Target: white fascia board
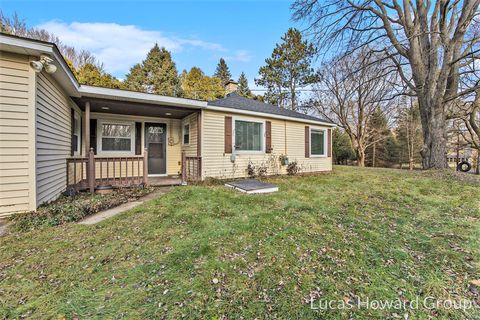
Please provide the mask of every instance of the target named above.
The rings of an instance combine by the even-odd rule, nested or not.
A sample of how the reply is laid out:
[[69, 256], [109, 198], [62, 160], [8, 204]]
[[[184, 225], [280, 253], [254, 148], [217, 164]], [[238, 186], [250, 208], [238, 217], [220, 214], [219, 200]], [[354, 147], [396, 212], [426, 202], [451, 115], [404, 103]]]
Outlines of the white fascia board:
[[131, 91], [126, 90], [105, 88], [85, 85], [80, 85], [78, 91], [82, 97], [87, 97], [108, 99], [154, 104], [161, 104], [170, 106], [183, 107], [198, 109], [203, 109], [207, 107], [207, 102], [203, 101], [158, 95]]
[[[45, 53], [53, 53], [52, 45], [47, 43], [43, 43], [27, 39], [24, 39], [11, 36], [0, 34], [0, 42], [2, 45], [20, 48], [24, 50], [31, 50], [40, 52]], [[21, 52], [20, 50], [16, 52]]]
[[64, 59], [60, 53], [53, 44], [40, 42], [35, 40], [19, 38], [0, 34], [0, 38], [1, 50], [4, 51], [28, 55], [31, 56], [39, 56], [42, 54], [48, 55], [54, 59], [55, 65], [59, 66], [56, 72], [52, 75], [63, 88], [72, 96], [78, 96], [78, 83]]
[[241, 114], [255, 116], [265, 118], [269, 118], [292, 121], [317, 125], [331, 127], [337, 127], [336, 124], [320, 121], [299, 118], [273, 114], [267, 113], [258, 112], [246, 110], [238, 109], [223, 107], [208, 105], [206, 109], [207, 110], [217, 111], [229, 113]]

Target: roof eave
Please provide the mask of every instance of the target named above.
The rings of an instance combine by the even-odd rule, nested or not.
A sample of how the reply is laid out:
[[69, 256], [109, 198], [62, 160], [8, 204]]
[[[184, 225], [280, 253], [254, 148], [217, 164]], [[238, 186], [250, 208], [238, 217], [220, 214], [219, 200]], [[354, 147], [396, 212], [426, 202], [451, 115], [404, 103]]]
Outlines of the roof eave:
[[68, 94], [72, 96], [76, 96], [77, 91], [79, 84], [55, 44], [32, 39], [29, 39], [0, 33], [0, 44], [2, 44], [2, 51], [4, 51], [32, 56], [39, 56], [42, 54], [48, 55], [54, 59], [55, 63], [59, 67], [56, 72], [52, 75]]
[[251, 111], [247, 110], [237, 109], [227, 107], [217, 106], [209, 104], [206, 108], [206, 110], [218, 111], [225, 112], [240, 114], [256, 116], [265, 117], [275, 119], [287, 120], [292, 121], [304, 123], [320, 125], [320, 126], [337, 127], [337, 125], [333, 123], [326, 122], [318, 120], [314, 120], [301, 118], [292, 117], [281, 115], [272, 114], [261, 112]]
[[181, 107], [186, 107], [196, 109], [203, 109], [207, 107], [207, 102], [203, 101], [173, 97], [137, 92], [125, 90], [91, 86], [85, 85], [81, 85], [78, 90], [81, 96], [82, 97], [86, 97], [117, 100], [151, 104]]

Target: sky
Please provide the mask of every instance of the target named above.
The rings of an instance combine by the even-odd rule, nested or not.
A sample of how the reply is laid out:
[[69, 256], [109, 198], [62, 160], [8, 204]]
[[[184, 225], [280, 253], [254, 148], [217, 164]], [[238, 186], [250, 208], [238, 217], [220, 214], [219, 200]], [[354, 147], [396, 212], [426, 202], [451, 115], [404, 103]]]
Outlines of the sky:
[[89, 50], [104, 64], [105, 70], [122, 80], [133, 65], [142, 61], [155, 42], [171, 51], [179, 72], [194, 66], [200, 67], [207, 75], [212, 75], [220, 57], [225, 58], [234, 79], [238, 79], [241, 72], [245, 72], [251, 88], [255, 87], [253, 80], [258, 74], [258, 69], [271, 54], [274, 47], [289, 27], [296, 26], [291, 19], [290, 1], [123, 1], [37, 1], [33, 0], [25, 1], [2, 0], [1, 9], [5, 15], [10, 16], [15, 12], [30, 26], [43, 28], [56, 34], [61, 41], [76, 48]]

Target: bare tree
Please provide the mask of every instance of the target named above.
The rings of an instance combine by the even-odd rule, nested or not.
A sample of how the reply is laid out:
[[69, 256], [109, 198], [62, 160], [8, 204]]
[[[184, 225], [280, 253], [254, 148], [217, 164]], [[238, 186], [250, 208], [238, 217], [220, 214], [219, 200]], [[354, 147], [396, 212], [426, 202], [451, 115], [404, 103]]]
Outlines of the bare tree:
[[480, 150], [480, 90], [478, 90], [473, 101], [461, 101], [457, 102], [460, 111], [457, 113], [455, 117], [457, 120], [461, 120], [460, 124], [456, 121], [456, 126], [462, 133], [463, 138], [475, 149]]
[[394, 95], [392, 93], [395, 74], [391, 72], [386, 64], [370, 63], [377, 58], [364, 50], [357, 54], [346, 56], [324, 66], [320, 73], [320, 82], [317, 87], [313, 104], [320, 113], [343, 128], [349, 137], [353, 148], [356, 154], [359, 166], [363, 167], [365, 163], [365, 150], [383, 139], [387, 136], [375, 134], [377, 130], [369, 125], [376, 112], [380, 109], [387, 115]]
[[455, 132], [462, 137], [462, 140], [465, 141], [466, 145], [476, 150], [476, 160], [477, 164], [475, 169], [477, 174], [480, 174], [480, 103], [480, 90], [476, 90], [473, 100], [460, 100], [455, 102], [458, 107], [457, 111], [453, 116], [453, 127]]
[[418, 158], [419, 152], [421, 150], [422, 144], [420, 117], [417, 103], [410, 97], [407, 102], [407, 97], [403, 98], [398, 112], [396, 132], [397, 139], [400, 145], [401, 153], [400, 161], [404, 161], [405, 157], [409, 164], [409, 170], [413, 170], [415, 163]]
[[91, 52], [84, 50], [79, 51], [74, 48], [63, 43], [60, 40], [55, 34], [51, 33], [44, 29], [40, 29], [31, 27], [28, 27], [24, 20], [20, 19], [18, 15], [14, 13], [11, 18], [7, 16], [0, 10], [0, 32], [17, 36], [39, 40], [49, 42], [56, 44], [62, 54], [67, 60], [71, 62], [74, 67], [78, 69], [85, 65], [89, 64], [93, 65], [102, 72], [104, 72], [103, 64], [99, 62]]
[[[448, 118], [453, 120], [453, 126], [456, 132], [460, 134], [465, 142], [471, 146], [472, 148], [477, 150], [477, 155], [480, 154], [480, 90], [479, 86], [480, 80], [480, 71], [478, 68], [478, 63], [469, 63], [467, 64], [463, 64], [460, 68], [460, 74], [459, 89], [467, 93], [467, 94], [456, 99], [449, 106], [449, 111]], [[472, 39], [480, 34], [480, 25], [475, 24], [469, 33], [469, 37]], [[478, 164], [476, 170], [479, 174], [480, 168]], [[477, 156], [477, 162], [480, 158]]]
[[468, 32], [478, 12], [480, 0], [427, 0], [423, 1], [403, 0], [348, 0], [342, 1], [298, 0], [292, 5], [295, 20], [305, 20], [309, 22], [308, 32], [316, 39], [320, 47], [329, 48], [335, 44], [343, 46], [348, 51], [353, 51], [366, 46], [373, 47], [382, 52], [397, 68], [399, 74], [411, 93], [417, 95], [421, 118], [424, 143], [422, 150], [423, 164], [424, 168], [446, 168], [446, 103], [468, 92], [459, 91], [459, 71], [462, 66], [473, 63], [480, 53], [478, 46], [480, 38], [476, 34], [470, 37]]

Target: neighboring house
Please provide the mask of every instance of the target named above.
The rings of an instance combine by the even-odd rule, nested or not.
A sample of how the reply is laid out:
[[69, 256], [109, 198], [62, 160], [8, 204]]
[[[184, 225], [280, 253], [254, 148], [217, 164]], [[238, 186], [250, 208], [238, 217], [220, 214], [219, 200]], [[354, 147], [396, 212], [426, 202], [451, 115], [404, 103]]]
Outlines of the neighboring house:
[[[35, 210], [39, 205], [55, 199], [69, 187], [93, 189], [101, 184], [126, 185], [176, 177], [186, 180], [203, 180], [210, 177], [223, 179], [246, 177], [248, 164], [267, 169], [267, 174], [285, 174], [286, 166], [278, 159], [287, 156], [290, 162], [297, 162], [303, 172], [328, 171], [332, 169], [331, 146], [331, 129], [334, 125], [330, 122], [231, 94], [222, 99], [209, 102], [82, 85], [78, 83], [55, 45], [50, 43], [0, 34], [0, 217], [20, 211]], [[38, 61], [45, 61], [39, 73]]]

